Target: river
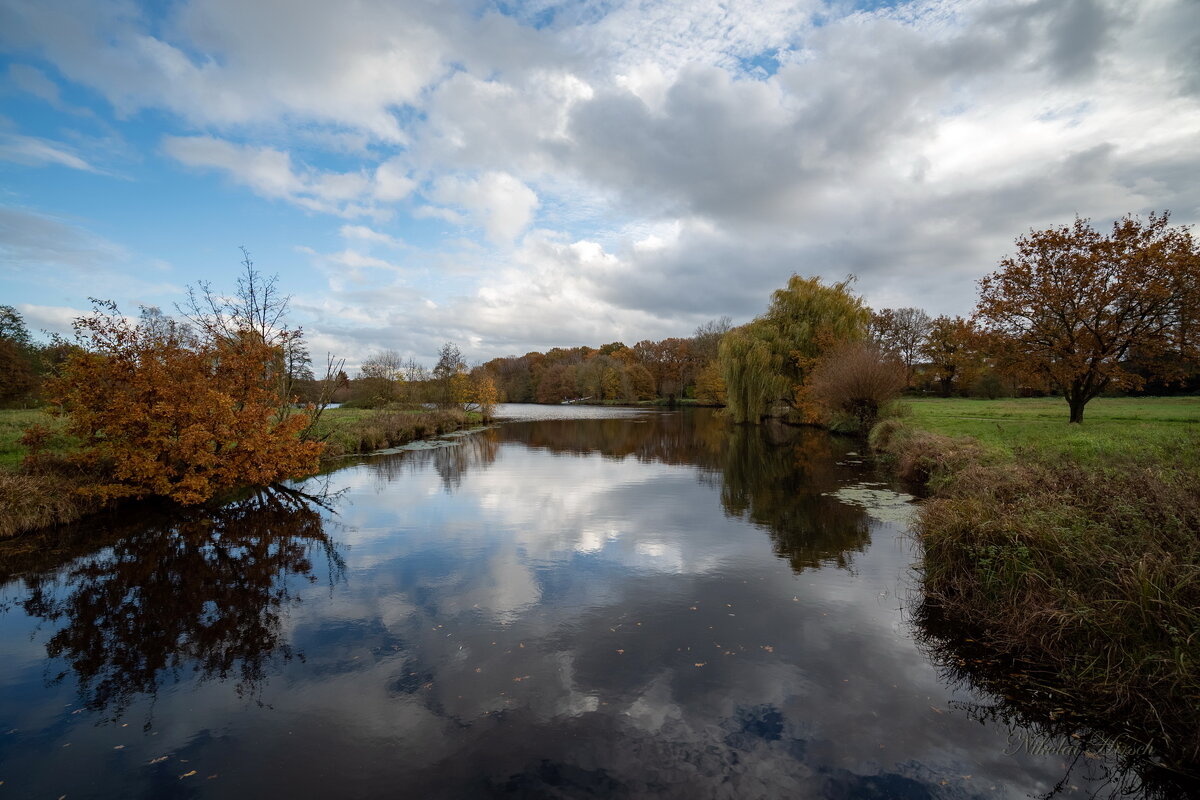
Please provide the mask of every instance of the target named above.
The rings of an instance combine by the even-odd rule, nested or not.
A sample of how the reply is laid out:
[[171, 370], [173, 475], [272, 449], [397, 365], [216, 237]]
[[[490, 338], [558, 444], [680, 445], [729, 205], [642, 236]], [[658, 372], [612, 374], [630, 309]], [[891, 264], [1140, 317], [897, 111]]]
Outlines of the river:
[[8, 544], [0, 559], [0, 798], [387, 797], [958, 798], [1085, 797], [1111, 790], [1114, 765], [996, 712], [998, 699], [960, 679], [912, 623], [916, 546], [905, 530], [906, 502], [849, 440], [806, 429], [727, 427], [710, 410], [642, 411], [580, 407], [503, 407], [511, 420], [433, 448], [362, 458], [295, 488], [327, 496], [327, 509], [288, 495], [255, 495], [221, 509], [106, 517], [51, 540]]

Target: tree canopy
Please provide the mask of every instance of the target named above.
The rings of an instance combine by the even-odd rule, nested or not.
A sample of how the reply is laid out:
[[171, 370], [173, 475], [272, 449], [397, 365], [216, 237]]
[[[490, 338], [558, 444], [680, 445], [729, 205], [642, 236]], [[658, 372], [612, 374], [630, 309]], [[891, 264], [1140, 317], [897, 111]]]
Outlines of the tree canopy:
[[264, 316], [263, 286], [249, 264], [239, 306], [232, 307], [233, 313], [192, 316], [194, 326], [178, 322], [148, 307], [137, 320], [123, 316], [114, 303], [94, 301], [94, 312], [74, 320], [78, 348], [68, 358], [60, 375], [47, 384], [58, 414], [67, 417], [66, 431], [80, 439], [83, 447], [70, 458], [104, 477], [88, 490], [104, 499], [158, 495], [186, 504], [200, 503], [223, 491], [248, 486], [260, 486], [315, 471], [323, 445], [300, 438], [309, 421], [307, 414], [292, 412], [286, 372], [285, 348], [298, 342], [300, 333], [281, 326], [282, 313]]
[[720, 345], [720, 361], [727, 392], [727, 405], [734, 421], [755, 423], [779, 410], [802, 421], [812, 421], [814, 416], [806, 398], [805, 381], [822, 355], [836, 343], [866, 338], [871, 314], [861, 300], [849, 291], [850, 278], [830, 286], [822, 283], [818, 277], [803, 278], [793, 274], [785, 288], [775, 291], [767, 314], [724, 335]]
[[[1115, 222], [1107, 237], [1093, 228], [1087, 219], [1076, 218], [1073, 224], [1032, 232], [1016, 239], [1016, 254], [1001, 261], [999, 270], [981, 279], [976, 319], [991, 338], [992, 349], [1002, 363], [1039, 373], [1064, 394], [1069, 406], [1071, 422], [1082, 422], [1085, 403], [1112, 387], [1137, 388], [1145, 378], [1126, 369], [1132, 355], [1165, 369], [1197, 354], [1192, 331], [1200, 293], [1200, 256], [1189, 228], [1169, 225], [1169, 214], [1150, 214], [1148, 221], [1129, 215]], [[1173, 360], [1159, 357], [1169, 352], [1179, 357]]]

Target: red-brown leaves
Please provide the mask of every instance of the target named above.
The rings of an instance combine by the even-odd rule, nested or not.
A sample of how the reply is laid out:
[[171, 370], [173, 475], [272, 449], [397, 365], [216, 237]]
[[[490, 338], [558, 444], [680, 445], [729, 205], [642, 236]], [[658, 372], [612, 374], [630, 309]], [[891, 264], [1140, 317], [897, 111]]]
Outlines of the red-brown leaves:
[[1124, 368], [1131, 356], [1166, 364], [1160, 357], [1169, 352], [1188, 358], [1196, 353], [1194, 331], [1200, 297], [1200, 255], [1188, 228], [1168, 226], [1169, 214], [1151, 214], [1147, 222], [1130, 215], [1116, 222], [1107, 238], [1092, 228], [1085, 219], [1076, 219], [1073, 225], [1031, 232], [1016, 241], [1017, 254], [1001, 261], [1000, 270], [982, 279], [976, 317], [992, 337], [996, 353], [1008, 366], [1039, 372], [1064, 393], [1071, 406], [1071, 421], [1081, 421], [1083, 404], [1108, 388], [1139, 386], [1142, 378]]
[[136, 323], [120, 316], [113, 306], [98, 306], [96, 311], [75, 323], [84, 348], [71, 357], [61, 377], [51, 382], [51, 391], [60, 413], [68, 416], [67, 431], [83, 440], [83, 450], [73, 458], [86, 466], [103, 469], [109, 480], [89, 490], [105, 499], [157, 495], [187, 504], [202, 502], [218, 493], [243, 486], [261, 485], [315, 471], [322, 445], [298, 439], [308, 420], [304, 414], [282, 414], [288, 399], [279, 395], [280, 346], [267, 344], [257, 332], [245, 330], [228, 335], [206, 333], [200, 336], [157, 315], [146, 315]]

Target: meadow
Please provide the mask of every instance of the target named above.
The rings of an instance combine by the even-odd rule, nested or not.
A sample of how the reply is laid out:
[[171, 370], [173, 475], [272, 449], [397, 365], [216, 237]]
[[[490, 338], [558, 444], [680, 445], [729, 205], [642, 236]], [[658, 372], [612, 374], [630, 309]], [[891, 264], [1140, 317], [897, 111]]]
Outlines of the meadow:
[[922, 543], [922, 606], [917, 614], [934, 615], [964, 626], [991, 652], [1014, 660], [1013, 675], [1034, 676], [1021, 692], [1051, 690], [1073, 708], [1086, 709], [1093, 718], [1128, 724], [1128, 738], [1182, 769], [1200, 760], [1200, 480], [1200, 397], [1104, 398], [1089, 403], [1082, 425], [1069, 425], [1064, 401], [1051, 399], [991, 400], [912, 400], [872, 431], [872, 445], [894, 464], [899, 476], [925, 485], [931, 496], [922, 504], [916, 529]]

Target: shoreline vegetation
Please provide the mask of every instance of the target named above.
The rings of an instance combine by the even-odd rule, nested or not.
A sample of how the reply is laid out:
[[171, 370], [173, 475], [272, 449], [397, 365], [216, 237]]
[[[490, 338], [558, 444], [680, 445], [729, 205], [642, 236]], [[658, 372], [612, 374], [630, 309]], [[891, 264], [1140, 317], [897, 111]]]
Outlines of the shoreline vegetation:
[[1051, 697], [1060, 716], [1066, 705], [1079, 723], [1114, 730], [1121, 739], [1149, 749], [1165, 769], [1195, 775], [1200, 756], [1200, 491], [1200, 398], [1100, 398], [1090, 403], [1087, 427], [1061, 423], [1062, 400], [920, 400], [905, 402], [899, 415], [880, 421], [870, 433], [871, 446], [901, 479], [926, 487], [929, 496], [921, 505], [915, 531], [922, 544], [922, 599], [915, 613], [918, 621], [957, 626], [961, 640], [1005, 663], [1006, 695]]
[[[85, 491], [99, 479], [88, 471], [68, 466], [61, 458], [77, 448], [78, 441], [62, 432], [63, 422], [40, 410], [0, 410], [0, 507], [6, 510], [0, 517], [0, 539], [37, 532], [78, 521], [96, 513], [114, 508], [120, 501], [106, 501]], [[313, 438], [325, 444], [319, 460], [322, 468], [347, 456], [362, 455], [467, 428], [480, 423], [482, 415], [457, 409], [347, 409], [325, 409], [315, 427]], [[51, 431], [40, 464], [32, 468], [21, 468], [21, 462], [27, 451], [18, 441], [24, 430], [34, 424], [42, 425]]]

